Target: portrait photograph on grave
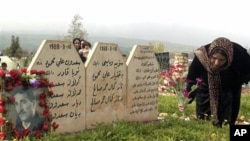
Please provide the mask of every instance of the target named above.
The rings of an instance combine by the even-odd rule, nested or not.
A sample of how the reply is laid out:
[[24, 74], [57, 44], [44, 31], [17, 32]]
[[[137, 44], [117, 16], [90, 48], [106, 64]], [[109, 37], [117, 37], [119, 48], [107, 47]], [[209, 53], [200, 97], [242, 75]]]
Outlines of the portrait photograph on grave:
[[43, 112], [41, 106], [40, 108], [38, 104], [39, 102], [39, 92], [42, 92], [42, 88], [38, 89], [29, 86], [25, 86], [21, 85], [13, 88], [13, 89], [8, 96], [12, 100], [8, 107], [9, 109], [8, 116], [14, 124], [14, 130], [16, 130], [21, 133], [28, 129], [31, 132], [37, 131], [42, 131], [43, 121], [44, 123], [44, 118], [42, 112]]
[[1, 114], [0, 118], [1, 124], [1, 139], [22, 139], [32, 137], [36, 138], [40, 138], [52, 131], [55, 131], [59, 126], [53, 119], [50, 112], [48, 99], [54, 94], [50, 89], [54, 86], [53, 82], [49, 82], [47, 78], [44, 69], [39, 71], [34, 69], [29, 71], [25, 68], [21, 68], [20, 70], [15, 70], [17, 69], [10, 70], [10, 73], [2, 76], [1, 83], [3, 87], [0, 94], [1, 98], [0, 109]]

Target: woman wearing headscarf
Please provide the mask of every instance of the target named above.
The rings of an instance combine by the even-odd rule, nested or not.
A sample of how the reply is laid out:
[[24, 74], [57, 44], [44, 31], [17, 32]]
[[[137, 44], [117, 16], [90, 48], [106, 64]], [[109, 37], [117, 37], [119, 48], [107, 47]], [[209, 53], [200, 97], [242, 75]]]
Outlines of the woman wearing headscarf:
[[222, 37], [216, 39], [211, 43], [206, 45], [199, 48], [194, 52], [195, 56], [189, 68], [189, 71], [187, 77], [188, 84], [187, 86], [187, 90], [190, 91], [192, 86], [196, 84], [196, 78], [200, 78], [203, 80], [200, 84], [198, 89], [190, 94], [189, 97], [192, 99], [196, 98], [196, 114], [198, 119], [209, 119], [212, 117], [214, 127], [215, 126], [222, 127], [222, 124], [225, 123], [234, 124], [237, 118], [239, 112], [240, 106], [240, 101], [242, 86], [242, 84], [247, 83], [250, 79], [250, 57], [245, 48], [235, 42], [231, 42], [229, 39]]
[[86, 59], [85, 55], [84, 57], [83, 54], [81, 50], [81, 42], [82, 42], [80, 38], [74, 38], [73, 40], [73, 44], [81, 59], [83, 63], [85, 63]]

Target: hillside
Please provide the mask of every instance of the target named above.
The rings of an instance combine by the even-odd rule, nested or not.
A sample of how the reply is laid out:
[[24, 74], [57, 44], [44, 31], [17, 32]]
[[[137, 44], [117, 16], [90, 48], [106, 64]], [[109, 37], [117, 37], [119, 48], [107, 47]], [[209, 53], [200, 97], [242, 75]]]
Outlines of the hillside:
[[[93, 46], [95, 42], [100, 42], [117, 43], [120, 48], [122, 53], [127, 54], [128, 54], [134, 45], [148, 45], [150, 41], [150, 40], [133, 39], [127, 38], [112, 37], [98, 36], [87, 37]], [[20, 46], [24, 49], [26, 49], [30, 51], [35, 52], [38, 48], [39, 47], [43, 40], [59, 40], [63, 39], [63, 36], [59, 35], [43, 34], [14, 34], [14, 35], [15, 37], [19, 36]], [[170, 42], [166, 41], [161, 41], [164, 45], [166, 53], [167, 51], [174, 52], [187, 52], [187, 53], [191, 52], [197, 47], [192, 46], [175, 43]], [[7, 33], [1, 33], [0, 36], [0, 51], [5, 49], [10, 46], [11, 42], [11, 37], [13, 34]]]

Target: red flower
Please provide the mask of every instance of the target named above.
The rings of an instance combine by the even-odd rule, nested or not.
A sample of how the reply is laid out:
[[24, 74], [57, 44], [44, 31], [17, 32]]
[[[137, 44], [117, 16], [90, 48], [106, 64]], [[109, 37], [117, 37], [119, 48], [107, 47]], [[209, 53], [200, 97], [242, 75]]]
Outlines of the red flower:
[[0, 118], [0, 126], [3, 126], [5, 122], [6, 121], [2, 118]]
[[39, 102], [39, 106], [44, 107], [46, 106], [46, 102], [44, 100], [40, 100]]
[[44, 131], [48, 131], [49, 127], [47, 123], [44, 122], [42, 128]]
[[54, 83], [52, 82], [50, 82], [49, 85], [49, 87], [55, 87]]
[[37, 70], [35, 69], [31, 69], [30, 72], [30, 74], [37, 74]]
[[40, 138], [44, 136], [43, 135], [39, 130], [36, 130], [34, 134], [36, 138]]
[[20, 71], [23, 73], [27, 73], [27, 68], [23, 67], [25, 68], [21, 68]]
[[40, 82], [40, 86], [43, 87], [44, 86], [48, 86], [48, 81], [46, 80], [41, 80]]
[[14, 79], [18, 79], [19, 77], [19, 73], [20, 75], [19, 71], [15, 70], [11, 70], [10, 72], [10, 76]]
[[22, 82], [19, 80], [17, 80], [14, 85], [14, 86], [18, 86], [22, 85]]
[[37, 73], [41, 75], [46, 73], [45, 72], [44, 70], [43, 70], [41, 70]]
[[24, 135], [22, 136], [28, 136], [30, 132], [30, 130], [29, 129], [25, 129], [22, 134]]
[[54, 131], [55, 130], [59, 127], [59, 126], [60, 125], [55, 122], [53, 122], [52, 126]]
[[2, 131], [1, 133], [0, 131], [0, 139], [4, 140], [6, 137], [6, 132]]
[[49, 115], [49, 109], [47, 108], [46, 107], [43, 111], [43, 115], [46, 117], [50, 116]]
[[0, 113], [4, 113], [5, 111], [5, 110], [4, 106], [0, 106]]
[[187, 77], [183, 77], [182, 80], [183, 82], [187, 82]]
[[21, 137], [21, 135], [19, 133], [17, 128], [14, 128], [13, 131], [14, 136], [18, 138], [19, 140]]
[[44, 100], [46, 98], [46, 94], [45, 93], [41, 93], [39, 96], [39, 100]]
[[173, 87], [176, 83], [173, 81], [169, 81], [168, 86]]
[[4, 106], [5, 103], [3, 99], [0, 99], [0, 106]]
[[165, 91], [165, 87], [161, 87], [161, 92], [164, 92]]
[[0, 70], [0, 77], [6, 76], [5, 75], [5, 71], [4, 70]]

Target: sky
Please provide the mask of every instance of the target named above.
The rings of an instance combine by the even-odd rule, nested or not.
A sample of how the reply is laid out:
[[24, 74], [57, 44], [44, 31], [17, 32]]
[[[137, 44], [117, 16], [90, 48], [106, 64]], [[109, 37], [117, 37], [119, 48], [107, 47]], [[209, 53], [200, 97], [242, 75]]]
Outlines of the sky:
[[0, 34], [4, 32], [19, 33], [35, 33], [40, 34], [47, 33], [61, 35], [66, 35], [74, 15], [79, 14], [82, 18], [83, 27], [87, 32], [89, 36], [106, 36], [141, 39], [156, 41], [165, 41], [198, 46], [212, 42], [215, 38], [223, 36], [246, 47], [250, 47], [250, 6], [247, 0], [6, 0], [0, 2]]

